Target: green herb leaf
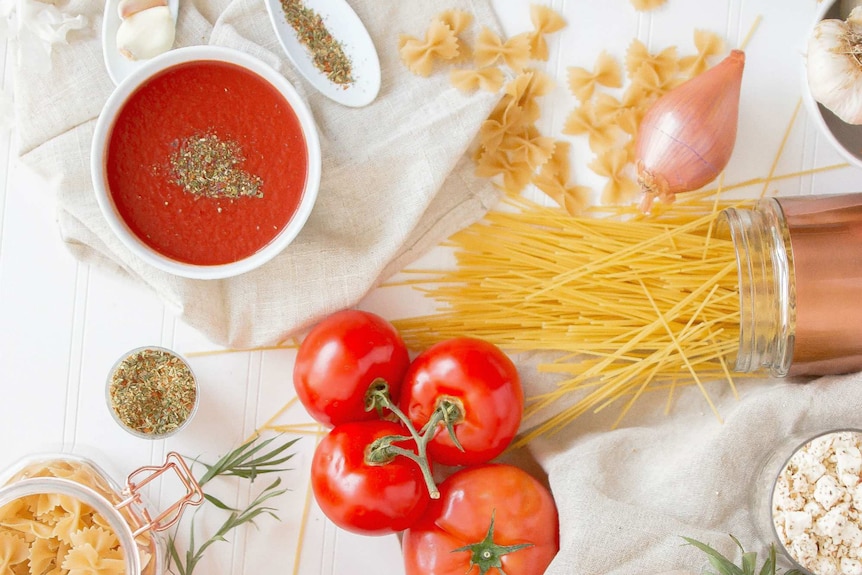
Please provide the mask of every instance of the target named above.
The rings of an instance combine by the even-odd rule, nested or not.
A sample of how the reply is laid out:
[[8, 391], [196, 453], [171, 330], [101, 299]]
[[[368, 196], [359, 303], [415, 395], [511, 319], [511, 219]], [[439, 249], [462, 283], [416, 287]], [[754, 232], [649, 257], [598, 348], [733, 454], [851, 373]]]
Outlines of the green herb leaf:
[[274, 437], [263, 441], [255, 446], [255, 439], [250, 440], [238, 448], [224, 456], [214, 464], [210, 465], [196, 460], [208, 470], [198, 481], [202, 487], [213, 478], [219, 476], [232, 476], [241, 477], [253, 481], [258, 475], [283, 471], [287, 469], [278, 467], [292, 458], [293, 454], [281, 455], [288, 449], [293, 446], [297, 439], [289, 441], [255, 458], [254, 456], [267, 447], [278, 437]]
[[[204, 499], [217, 509], [229, 512], [228, 516], [217, 530], [198, 547], [195, 540], [195, 518], [201, 507], [194, 511], [190, 523], [190, 531], [188, 547], [183, 560], [177, 547], [176, 532], [168, 538], [168, 548], [169, 554], [168, 571], [180, 575], [191, 575], [209, 547], [219, 541], [226, 542], [228, 533], [234, 529], [246, 524], [256, 525], [254, 520], [264, 515], [280, 520], [274, 507], [266, 505], [268, 501], [285, 493], [288, 489], [279, 489], [281, 478], [275, 478], [245, 509], [234, 509], [212, 494], [204, 493]], [[197, 460], [192, 461], [203, 466], [208, 470], [197, 482], [202, 486], [217, 477], [228, 477], [232, 476], [247, 479], [252, 483], [258, 475], [286, 471], [280, 466], [291, 458], [292, 454], [285, 454], [286, 450], [293, 446], [297, 439], [290, 440], [265, 451], [279, 436], [256, 443], [257, 438], [247, 442], [224, 456], [211, 466]]]
[[216, 507], [223, 510], [230, 511], [239, 511], [239, 510], [231, 507], [226, 504], [217, 498], [209, 494], [204, 494], [204, 498], [211, 503]]
[[[742, 553], [741, 566], [735, 564], [716, 550], [708, 545], [687, 537], [682, 537], [686, 542], [707, 554], [710, 565], [717, 570], [719, 575], [776, 575], [776, 551], [774, 545], [770, 545], [768, 556], [758, 574], [756, 564], [758, 555], [754, 552], [746, 552], [738, 539], [730, 534], [731, 539], [736, 543]], [[786, 570], [783, 575], [806, 575], [797, 569]]]
[[720, 575], [743, 575], [743, 570], [711, 547], [705, 544], [690, 538], [683, 537], [688, 543], [696, 547], [707, 554], [709, 562], [714, 568], [718, 570]]

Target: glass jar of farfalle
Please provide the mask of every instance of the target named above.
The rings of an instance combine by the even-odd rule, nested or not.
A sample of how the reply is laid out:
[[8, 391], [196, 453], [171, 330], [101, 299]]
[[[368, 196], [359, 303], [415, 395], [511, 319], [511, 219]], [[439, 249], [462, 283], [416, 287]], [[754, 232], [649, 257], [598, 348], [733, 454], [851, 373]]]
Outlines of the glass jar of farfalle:
[[[163, 465], [139, 468], [127, 477], [125, 485], [119, 486], [94, 462], [86, 458], [65, 454], [31, 456], [14, 465], [0, 478], [0, 573], [45, 573], [62, 572], [97, 573], [108, 575], [161, 575], [165, 569], [165, 549], [158, 532], [175, 524], [186, 505], [202, 503], [203, 496], [187, 465], [177, 453], [170, 453]], [[168, 470], [177, 474], [187, 493], [167, 509], [154, 516], [139, 490]]]
[[760, 470], [755, 482], [752, 515], [759, 532], [765, 542], [776, 542], [776, 547], [800, 572], [810, 575], [862, 575], [862, 429], [846, 428], [791, 436], [769, 456]]

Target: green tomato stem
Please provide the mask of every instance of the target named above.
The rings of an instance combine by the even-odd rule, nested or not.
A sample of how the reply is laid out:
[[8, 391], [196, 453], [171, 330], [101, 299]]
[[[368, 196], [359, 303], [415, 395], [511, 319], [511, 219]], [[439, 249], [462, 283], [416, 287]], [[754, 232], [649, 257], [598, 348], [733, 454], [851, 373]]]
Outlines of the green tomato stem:
[[388, 385], [383, 379], [377, 379], [370, 387], [366, 396], [366, 410], [385, 408], [389, 410], [405, 425], [416, 445], [416, 453], [391, 444], [395, 441], [399, 441], [408, 438], [386, 437], [387, 441], [381, 444], [381, 448], [388, 454], [395, 454], [407, 457], [415, 462], [419, 466], [426, 484], [431, 499], [438, 499], [440, 494], [433, 477], [427, 453], [427, 446], [433, 436], [437, 426], [447, 416], [436, 408], [428, 423], [420, 434], [407, 416], [392, 402]]
[[482, 541], [451, 550], [453, 552], [469, 551], [471, 555], [470, 562], [470, 571], [475, 566], [479, 567], [480, 575], [485, 575], [490, 569], [495, 568], [501, 575], [505, 575], [502, 566], [502, 557], [507, 554], [533, 546], [533, 543], [528, 543], [504, 546], [496, 544], [494, 540], [495, 510], [492, 513], [489, 527], [485, 537]]

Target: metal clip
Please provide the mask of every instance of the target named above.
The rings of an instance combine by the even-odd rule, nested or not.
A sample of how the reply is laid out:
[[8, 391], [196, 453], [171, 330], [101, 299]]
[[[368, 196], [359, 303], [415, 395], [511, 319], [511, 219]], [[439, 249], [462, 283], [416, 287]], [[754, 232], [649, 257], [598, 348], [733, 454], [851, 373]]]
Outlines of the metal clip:
[[[132, 534], [134, 538], [149, 530], [156, 531], [166, 530], [178, 522], [186, 505], [200, 505], [205, 499], [201, 488], [182, 456], [175, 452], [168, 452], [164, 464], [160, 466], [144, 466], [134, 471], [127, 477], [125, 487], [122, 493], [126, 498], [114, 507], [119, 510], [137, 502], [141, 507], [141, 513], [145, 523]], [[186, 494], [153, 519], [142, 503], [140, 489], [168, 470], [174, 470], [186, 490]], [[143, 478], [136, 482], [134, 478], [146, 474]]]

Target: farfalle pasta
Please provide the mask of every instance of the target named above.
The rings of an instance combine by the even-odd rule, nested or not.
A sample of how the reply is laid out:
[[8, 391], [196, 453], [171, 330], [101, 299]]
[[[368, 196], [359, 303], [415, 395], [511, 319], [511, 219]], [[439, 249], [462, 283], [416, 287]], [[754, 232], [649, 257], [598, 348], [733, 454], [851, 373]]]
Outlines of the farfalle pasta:
[[520, 72], [530, 59], [530, 42], [528, 33], [519, 34], [504, 41], [495, 33], [487, 27], [483, 27], [477, 37], [476, 44], [473, 51], [473, 57], [477, 66], [482, 67], [492, 66], [500, 61], [516, 72]]
[[549, 7], [544, 5], [532, 4], [530, 7], [530, 14], [533, 30], [528, 36], [530, 48], [531, 56], [533, 60], [547, 61], [549, 56], [546, 35], [560, 31], [565, 27], [566, 23], [563, 17], [558, 13]]
[[[399, 36], [399, 50], [405, 63], [412, 72], [422, 75], [430, 74], [436, 62], [443, 60], [458, 66], [449, 71], [450, 84], [464, 91], [485, 90], [496, 92], [502, 89], [503, 97], [481, 127], [477, 145], [472, 154], [478, 176], [501, 179], [501, 186], [507, 193], [516, 194], [529, 184], [535, 173], [551, 155], [554, 141], [540, 134], [535, 125], [541, 114], [538, 99], [550, 92], [555, 82], [545, 73], [527, 68], [528, 61], [547, 59], [546, 36], [565, 27], [565, 19], [548, 7], [536, 4], [529, 7], [533, 29], [504, 40], [491, 29], [483, 26], [477, 34], [472, 47], [464, 39], [473, 17], [461, 10], [448, 10], [438, 15], [433, 21], [443, 26], [457, 40], [458, 57], [443, 58], [423, 53], [429, 43], [405, 35]], [[464, 55], [471, 54], [473, 68], [464, 67]], [[508, 82], [504, 81], [509, 75], [506, 68], [515, 76]]]
[[644, 43], [636, 39], [631, 42], [626, 52], [625, 59], [625, 66], [626, 72], [630, 79], [644, 66], [651, 68], [663, 81], [674, 76], [679, 71], [679, 61], [677, 55], [677, 49], [673, 46], [667, 48], [657, 53], [651, 53]]
[[588, 100], [593, 94], [597, 84], [616, 89], [622, 85], [622, 76], [619, 64], [614, 58], [605, 52], [602, 52], [597, 59], [592, 70], [574, 66], [568, 68], [568, 83], [570, 92], [582, 102]]
[[458, 69], [450, 71], [450, 81], [453, 86], [460, 90], [467, 92], [482, 89], [491, 92], [495, 92], [499, 91], [505, 80], [505, 74], [499, 68], [493, 67], [477, 69]]
[[562, 132], [567, 135], [588, 135], [590, 149], [595, 155], [600, 155], [616, 144], [619, 131], [619, 127], [612, 123], [599, 123], [596, 118], [594, 105], [590, 100], [582, 103], [571, 111], [564, 124]]
[[625, 149], [608, 149], [596, 158], [590, 165], [591, 170], [600, 175], [606, 177], [607, 181], [602, 191], [602, 203], [609, 205], [618, 205], [629, 201], [638, 195], [639, 187], [635, 181], [624, 173], [625, 169], [629, 163], [629, 159]]
[[570, 185], [570, 143], [563, 141], [556, 141], [551, 155], [531, 181], [536, 187], [551, 198], [571, 215], [579, 215], [590, 202], [591, 190], [588, 186]]
[[514, 163], [519, 165], [525, 164], [529, 167], [531, 172], [546, 162], [553, 152], [555, 142], [552, 138], [542, 136], [534, 125], [529, 125], [516, 132], [509, 132], [505, 134], [498, 148], [507, 153]]
[[9, 573], [14, 567], [23, 563], [29, 559], [29, 545], [25, 538], [16, 535], [10, 532], [0, 532], [0, 573]]
[[432, 21], [423, 39], [404, 34], [399, 35], [399, 53], [402, 60], [412, 72], [421, 76], [429, 76], [438, 60], [453, 60], [459, 56], [459, 41], [454, 31], [446, 24], [438, 19]]
[[697, 76], [709, 67], [708, 59], [718, 57], [726, 51], [726, 43], [722, 38], [713, 32], [704, 30], [694, 30], [694, 44], [697, 52], [695, 55], [683, 57], [679, 61], [680, 69], [689, 77]]
[[[0, 507], [0, 573], [37, 575], [118, 575], [126, 573], [124, 550], [110, 522], [87, 503], [68, 493], [43, 492], [19, 497]], [[8, 484], [27, 479], [50, 477], [73, 481], [100, 493], [111, 505], [116, 505], [120, 499], [107, 480], [91, 466], [81, 461], [54, 460], [30, 465], [11, 478]], [[155, 551], [153, 539], [147, 532], [135, 539], [141, 562], [141, 574], [152, 575], [155, 571], [155, 562], [150, 559]], [[124, 507], [119, 513], [129, 525], [140, 525]]]

